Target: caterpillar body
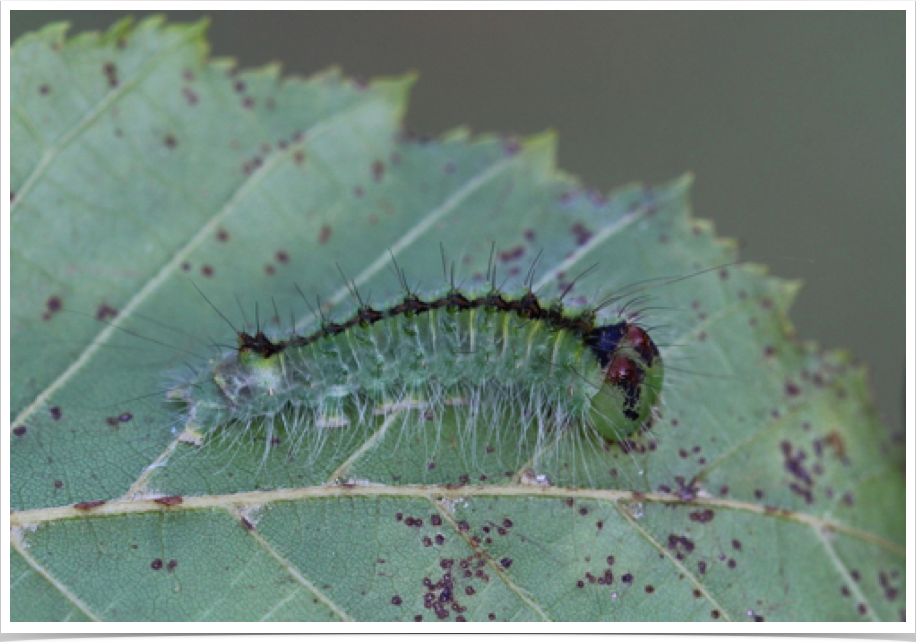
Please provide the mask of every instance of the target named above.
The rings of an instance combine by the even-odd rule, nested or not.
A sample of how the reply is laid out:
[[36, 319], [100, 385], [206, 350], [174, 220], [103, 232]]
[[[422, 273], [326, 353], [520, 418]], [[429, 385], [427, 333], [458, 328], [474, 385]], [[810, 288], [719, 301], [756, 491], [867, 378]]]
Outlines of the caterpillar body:
[[548, 436], [574, 430], [598, 440], [625, 441], [647, 423], [661, 391], [665, 371], [658, 348], [645, 328], [623, 318], [603, 318], [598, 309], [563, 306], [562, 297], [553, 302], [543, 301], [528, 287], [510, 294], [488, 284], [464, 292], [453, 285], [425, 298], [413, 293], [402, 279], [407, 294], [390, 305], [376, 308], [361, 302], [353, 315], [337, 323], [324, 318], [312, 332], [269, 338], [265, 332], [237, 332], [238, 349], [221, 353], [190, 380], [170, 391], [170, 400], [184, 405], [185, 424], [203, 432], [225, 430], [224, 438], [235, 440], [231, 432], [239, 426], [265, 425], [268, 448], [284, 430], [300, 443], [308, 433], [349, 426], [375, 415], [401, 414], [423, 423], [453, 407], [466, 431], [496, 424], [524, 432], [535, 431], [538, 444]]

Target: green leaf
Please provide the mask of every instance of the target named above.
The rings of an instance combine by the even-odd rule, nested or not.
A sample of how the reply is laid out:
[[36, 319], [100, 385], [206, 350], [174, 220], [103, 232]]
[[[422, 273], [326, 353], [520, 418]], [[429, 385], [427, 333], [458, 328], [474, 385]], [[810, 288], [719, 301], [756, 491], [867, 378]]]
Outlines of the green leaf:
[[[434, 141], [420, 140], [401, 127], [411, 77], [356, 84], [333, 71], [305, 80], [281, 78], [276, 67], [240, 73], [227, 61], [206, 59], [205, 25], [174, 26], [151, 20], [64, 40], [66, 26], [54, 25], [18, 40], [12, 50], [12, 199], [11, 564], [12, 620], [436, 620], [423, 595], [454, 608], [437, 612], [451, 620], [896, 620], [904, 618], [904, 451], [875, 419], [863, 370], [843, 354], [825, 354], [794, 341], [786, 313], [797, 287], [744, 263], [697, 273], [736, 260], [733, 244], [715, 240], [710, 225], [689, 217], [689, 177], [658, 187], [628, 186], [605, 198], [555, 170], [553, 135], [517, 140], [456, 131]], [[318, 452], [266, 450], [263, 440], [225, 448], [194, 445], [164, 401], [170, 371], [206, 367], [215, 343], [233, 344], [232, 332], [194, 287], [235, 323], [255, 309], [303, 323], [311, 317], [294, 287], [342, 310], [352, 305], [337, 266], [377, 303], [399, 294], [388, 251], [421, 289], [440, 285], [440, 242], [464, 279], [485, 272], [493, 241], [505, 254], [499, 270], [520, 282], [540, 249], [535, 282], [547, 294], [595, 264], [574, 291], [591, 296], [645, 280], [645, 319], [663, 350], [667, 373], [658, 417], [650, 434], [599, 451], [568, 449], [531, 474], [531, 450], [514, 425], [495, 426], [470, 444], [447, 419], [435, 436], [399, 433], [384, 415], [332, 432]]]

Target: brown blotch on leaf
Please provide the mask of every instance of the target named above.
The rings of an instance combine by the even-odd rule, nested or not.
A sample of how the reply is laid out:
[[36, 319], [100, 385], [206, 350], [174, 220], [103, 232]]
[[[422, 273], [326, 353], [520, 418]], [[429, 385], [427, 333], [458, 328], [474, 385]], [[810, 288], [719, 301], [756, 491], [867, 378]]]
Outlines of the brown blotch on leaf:
[[332, 232], [332, 228], [328, 225], [323, 225], [319, 232], [318, 239], [318, 244], [326, 244], [329, 240], [331, 236]]
[[713, 520], [714, 516], [714, 511], [710, 509], [706, 509], [701, 511], [691, 512], [689, 515], [689, 520], [700, 523], [706, 523]]
[[55, 314], [61, 310], [62, 306], [62, 300], [57, 296], [50, 296], [46, 302], [46, 310], [41, 317], [45, 320], [48, 320]]
[[188, 105], [193, 106], [199, 103], [199, 96], [194, 90], [189, 87], [185, 87], [182, 89], [182, 93]]
[[376, 161], [372, 163], [372, 174], [374, 182], [380, 182], [384, 175], [384, 164], [380, 161]]
[[108, 82], [109, 87], [113, 88], [118, 86], [119, 82], [118, 83], [117, 69], [114, 64], [110, 63], [104, 64], [103, 70]]
[[166, 506], [173, 506], [182, 504], [183, 500], [182, 496], [176, 495], [172, 496], [169, 496], [157, 498], [154, 501], [159, 504]]
[[76, 503], [73, 507], [78, 510], [89, 510], [94, 508], [105, 504], [107, 502], [104, 500], [96, 500], [92, 501], [87, 501]]
[[96, 316], [97, 320], [101, 321], [105, 321], [108, 319], [117, 317], [118, 311], [114, 308], [106, 304], [101, 304], [98, 308], [96, 312]]

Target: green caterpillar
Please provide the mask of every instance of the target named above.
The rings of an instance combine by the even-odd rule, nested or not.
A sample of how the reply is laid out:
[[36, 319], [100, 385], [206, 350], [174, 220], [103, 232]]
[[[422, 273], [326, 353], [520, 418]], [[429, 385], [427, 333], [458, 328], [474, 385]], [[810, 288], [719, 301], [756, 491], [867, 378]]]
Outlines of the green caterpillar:
[[369, 416], [419, 412], [425, 416], [438, 416], [448, 407], [455, 407], [467, 425], [518, 425], [520, 430], [581, 430], [605, 440], [626, 441], [648, 422], [663, 385], [664, 367], [657, 347], [645, 329], [623, 319], [599, 320], [596, 309], [565, 310], [561, 300], [545, 303], [528, 288], [511, 296], [489, 285], [464, 292], [453, 286], [425, 299], [409, 291], [395, 304], [377, 309], [361, 303], [355, 313], [340, 324], [324, 319], [312, 333], [271, 339], [263, 332], [238, 332], [238, 350], [217, 357], [190, 382], [173, 390], [169, 397], [184, 404], [187, 423], [203, 431], [244, 429], [262, 421], [270, 436], [282, 429], [293, 432], [345, 427]]

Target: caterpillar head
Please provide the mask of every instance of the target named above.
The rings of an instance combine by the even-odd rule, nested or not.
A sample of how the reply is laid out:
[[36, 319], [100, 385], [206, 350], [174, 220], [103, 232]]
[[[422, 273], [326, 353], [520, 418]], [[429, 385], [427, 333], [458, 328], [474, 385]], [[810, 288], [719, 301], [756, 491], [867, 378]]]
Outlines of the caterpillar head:
[[658, 398], [663, 382], [663, 365], [657, 346], [645, 330], [626, 321], [617, 324], [595, 328], [586, 338], [586, 343], [598, 360], [604, 374], [603, 384], [592, 400], [592, 415], [594, 428], [603, 438], [623, 441], [634, 435], [647, 421]]

